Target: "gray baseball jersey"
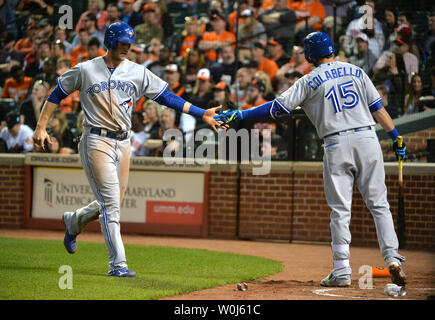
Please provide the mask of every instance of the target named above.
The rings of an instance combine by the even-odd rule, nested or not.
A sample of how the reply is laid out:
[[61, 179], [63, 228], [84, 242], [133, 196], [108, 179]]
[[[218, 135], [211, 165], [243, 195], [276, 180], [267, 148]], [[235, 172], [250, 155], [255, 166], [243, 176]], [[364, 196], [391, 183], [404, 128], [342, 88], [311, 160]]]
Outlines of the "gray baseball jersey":
[[66, 212], [62, 218], [69, 233], [75, 235], [79, 234], [89, 222], [99, 219], [109, 256], [109, 275], [120, 269], [127, 268], [125, 252], [120, 230], [120, 215], [121, 205], [128, 181], [131, 148], [128, 136], [123, 141], [92, 133], [91, 127], [116, 132], [129, 132], [131, 127], [131, 112], [135, 109], [136, 103], [143, 95], [151, 99], [155, 99], [167, 88], [167, 84], [144, 67], [128, 60], [123, 60], [111, 73], [102, 56], [94, 59], [77, 65], [58, 78], [58, 85], [66, 95], [80, 89], [80, 101], [84, 112], [83, 133], [79, 145], [79, 151], [84, 170], [92, 189], [96, 200], [88, 205], [73, 212]]
[[333, 262], [334, 268], [333, 275], [337, 277], [351, 274], [349, 245], [351, 241], [349, 226], [351, 214], [352, 192], [355, 182], [375, 221], [380, 249], [386, 264], [393, 261], [401, 262], [405, 259], [398, 254], [398, 243], [388, 202], [382, 151], [374, 130], [369, 130], [375, 123], [371, 112], [378, 110], [381, 97], [371, 81], [363, 70], [351, 64], [340, 62], [331, 62], [322, 64], [300, 79], [291, 87], [276, 99], [281, 106], [291, 111], [300, 105], [316, 128], [319, 137], [324, 138], [324, 187], [326, 199], [332, 211], [330, 225], [332, 241]]
[[369, 108], [381, 100], [380, 95], [365, 72], [360, 68], [350, 64], [338, 61], [322, 64], [311, 72], [301, 78], [292, 86], [286, 91], [280, 95], [277, 99], [284, 107], [291, 111], [299, 106], [303, 108], [308, 117], [316, 128], [318, 135], [322, 138], [328, 135], [339, 131], [371, 125], [376, 125]]
[[110, 72], [102, 56], [94, 59], [78, 64], [58, 78], [58, 85], [65, 94], [70, 94], [76, 90], [80, 90], [80, 100], [84, 114], [84, 127], [88, 127], [103, 128], [107, 130], [116, 132], [123, 131], [129, 131], [131, 127], [131, 113], [135, 108], [137, 101], [144, 95], [148, 98], [153, 99], [157, 98], [160, 93], [164, 91], [168, 84], [144, 67], [126, 59], [122, 61], [112, 74]]

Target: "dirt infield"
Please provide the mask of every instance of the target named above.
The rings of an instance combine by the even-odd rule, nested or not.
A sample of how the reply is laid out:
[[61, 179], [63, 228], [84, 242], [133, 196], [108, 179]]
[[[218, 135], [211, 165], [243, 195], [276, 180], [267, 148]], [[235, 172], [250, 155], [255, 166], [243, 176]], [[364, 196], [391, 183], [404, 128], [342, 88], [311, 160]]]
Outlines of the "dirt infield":
[[[392, 299], [383, 293], [384, 286], [390, 282], [390, 278], [373, 278], [373, 289], [360, 289], [359, 281], [363, 274], [358, 273], [362, 265], [384, 266], [383, 261], [377, 248], [365, 248], [351, 247], [352, 284], [350, 288], [324, 288], [319, 285], [319, 281], [330, 272], [332, 263], [330, 246], [321, 244], [305, 244], [283, 243], [187, 238], [161, 237], [133, 235], [123, 235], [123, 239], [126, 244], [167, 246], [204, 249], [245, 254], [273, 259], [281, 262], [285, 267], [283, 271], [268, 277], [248, 282], [248, 291], [239, 291], [235, 284], [221, 286], [191, 293], [186, 295], [162, 298], [168, 300], [303, 300], [359, 300]], [[429, 252], [401, 250], [400, 253], [407, 258], [404, 267], [408, 280], [406, 296], [393, 299], [402, 299], [425, 300], [435, 295], [435, 253]], [[64, 232], [32, 230], [14, 230], [0, 229], [0, 237], [8, 237], [38, 239], [63, 240]], [[88, 232], [80, 235], [78, 241], [104, 242], [101, 234]]]

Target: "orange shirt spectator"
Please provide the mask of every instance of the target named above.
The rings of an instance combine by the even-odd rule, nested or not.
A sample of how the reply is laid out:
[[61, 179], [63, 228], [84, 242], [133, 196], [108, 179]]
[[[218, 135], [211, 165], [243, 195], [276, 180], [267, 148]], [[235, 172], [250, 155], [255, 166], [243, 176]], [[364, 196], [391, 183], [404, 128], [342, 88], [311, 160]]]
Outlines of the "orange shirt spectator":
[[[295, 2], [293, 1], [289, 7], [291, 10], [303, 12], [308, 12], [309, 19], [308, 22], [314, 30], [319, 31], [322, 27], [323, 22], [326, 17], [326, 12], [324, 7], [320, 1], [314, 0], [303, 0], [305, 1]], [[311, 25], [310, 19], [314, 17], [320, 18], [320, 21]], [[299, 28], [305, 25], [305, 21], [300, 21], [297, 25]]]
[[272, 9], [274, 6], [274, 1], [272, 0], [264, 0], [261, 5], [260, 8], [261, 11]]
[[269, 76], [271, 80], [273, 80], [275, 76], [279, 69], [279, 68], [276, 63], [272, 60], [268, 58], [263, 58], [262, 63], [258, 65], [258, 70], [266, 72]]
[[186, 54], [188, 49], [192, 49], [195, 45], [197, 42], [199, 37], [197, 36], [192, 36], [186, 35], [188, 36], [185, 36], [181, 44], [181, 45], [179, 53], [179, 57], [184, 57]]
[[6, 80], [2, 93], [1, 98], [6, 98], [13, 99], [17, 103], [23, 101], [26, 97], [31, 86], [33, 82], [33, 78], [25, 76], [24, 72], [19, 65], [12, 67], [10, 72], [12, 77]]
[[247, 93], [246, 102], [241, 108], [241, 109], [245, 110], [253, 108], [258, 106], [267, 102], [267, 100], [265, 100], [263, 95], [264, 95], [266, 91], [266, 87], [262, 80], [259, 78], [254, 78], [249, 85]]
[[200, 41], [199, 46], [200, 50], [203, 51], [209, 61], [216, 61], [218, 57], [217, 56], [216, 49], [220, 48], [224, 44], [230, 44], [235, 43], [236, 39], [235, 35], [231, 32], [226, 30], [226, 22], [225, 17], [217, 13], [213, 13], [210, 18], [210, 23], [213, 29], [213, 31], [205, 33]]
[[73, 66], [80, 62], [84, 59], [85, 60], [87, 60], [87, 50], [85, 46], [81, 45], [80, 45], [72, 49], [72, 60]]
[[[226, 43], [230, 44], [235, 42], [236, 39], [234, 34], [228, 31], [223, 31], [223, 32], [219, 34], [214, 31], [210, 32], [208, 32], [203, 35], [202, 41], [211, 43], [213, 42]], [[209, 61], [216, 61], [217, 59], [217, 55], [216, 50], [211, 49], [213, 50], [208, 50], [204, 53]]]

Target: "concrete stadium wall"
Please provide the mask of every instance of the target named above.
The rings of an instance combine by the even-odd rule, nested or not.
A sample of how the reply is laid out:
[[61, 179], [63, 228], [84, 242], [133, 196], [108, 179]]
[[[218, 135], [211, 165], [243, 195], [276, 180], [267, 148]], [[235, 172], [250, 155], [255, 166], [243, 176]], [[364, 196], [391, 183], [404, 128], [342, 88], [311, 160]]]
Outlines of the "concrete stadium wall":
[[[326, 203], [323, 191], [322, 162], [273, 162], [270, 175], [254, 176], [250, 165], [212, 165], [208, 167], [208, 204], [207, 217], [208, 237], [235, 239], [233, 238], [291, 241], [313, 241], [330, 242], [329, 223], [330, 210]], [[404, 163], [404, 176], [407, 249], [435, 249], [435, 164], [419, 163]], [[25, 175], [31, 173], [24, 164], [25, 155], [0, 155], [0, 228], [25, 228], [25, 199], [30, 195], [25, 193]], [[353, 244], [363, 246], [377, 246], [376, 232], [373, 220], [359, 193], [355, 187], [352, 209], [351, 231]], [[397, 222], [398, 175], [396, 163], [385, 163], [387, 188], [388, 196], [395, 224]], [[239, 214], [237, 214], [238, 199], [240, 199]]]

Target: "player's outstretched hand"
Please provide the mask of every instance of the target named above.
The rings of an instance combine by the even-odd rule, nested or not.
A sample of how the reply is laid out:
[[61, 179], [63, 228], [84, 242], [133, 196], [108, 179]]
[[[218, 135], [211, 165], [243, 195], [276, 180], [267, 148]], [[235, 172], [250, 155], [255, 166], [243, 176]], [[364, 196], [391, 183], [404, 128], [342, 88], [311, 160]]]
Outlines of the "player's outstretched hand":
[[239, 110], [227, 110], [219, 112], [214, 118], [216, 118], [214, 119], [221, 122], [228, 127], [233, 122], [238, 121], [243, 119], [242, 114], [243, 113]]
[[215, 118], [218, 114], [217, 112], [222, 109], [222, 105], [217, 107], [208, 109], [207, 110], [203, 116], [203, 121], [210, 125], [217, 134], [218, 132], [216, 126], [226, 129], [229, 127], [222, 122], [223, 121], [217, 120]]
[[45, 144], [46, 140], [50, 145], [52, 143], [50, 137], [45, 129], [38, 127], [37, 127], [33, 135], [33, 140], [35, 144], [39, 146], [44, 150], [45, 150]]
[[406, 145], [405, 140], [402, 140], [402, 145], [400, 148], [398, 145], [398, 140], [396, 139], [393, 143], [393, 149], [395, 152], [397, 160], [398, 159], [404, 160], [406, 157]]

